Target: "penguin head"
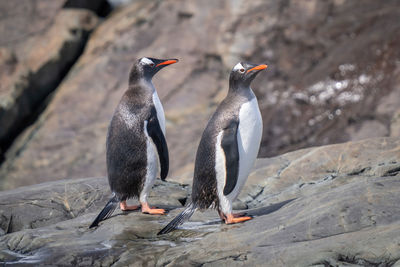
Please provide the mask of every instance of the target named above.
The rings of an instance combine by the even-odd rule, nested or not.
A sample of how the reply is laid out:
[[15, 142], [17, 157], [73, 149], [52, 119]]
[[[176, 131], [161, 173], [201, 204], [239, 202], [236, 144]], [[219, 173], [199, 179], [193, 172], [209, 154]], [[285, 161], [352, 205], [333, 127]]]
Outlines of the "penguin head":
[[130, 75], [130, 80], [133, 81], [138, 79], [143, 78], [150, 80], [151, 80], [154, 75], [160, 70], [166, 66], [178, 62], [178, 59], [158, 59], [146, 57], [145, 57], [138, 59], [138, 60], [134, 65], [132, 68]]
[[253, 80], [260, 71], [266, 69], [268, 66], [264, 64], [260, 65], [254, 64], [249, 63], [239, 62], [233, 68], [230, 74], [230, 87], [234, 87], [239, 88], [243, 87], [248, 88]]

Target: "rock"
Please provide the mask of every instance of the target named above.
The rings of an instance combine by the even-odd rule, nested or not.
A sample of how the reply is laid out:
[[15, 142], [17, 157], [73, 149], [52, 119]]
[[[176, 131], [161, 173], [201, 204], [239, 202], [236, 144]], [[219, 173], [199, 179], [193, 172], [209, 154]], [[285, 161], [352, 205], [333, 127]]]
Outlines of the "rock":
[[391, 121], [390, 130], [390, 136], [393, 137], [400, 137], [400, 109], [394, 113], [394, 114]]
[[[400, 172], [400, 140], [397, 138], [377, 138], [358, 141], [300, 150], [270, 159], [259, 159], [256, 165], [256, 170], [249, 177], [250, 183], [247, 183], [239, 200], [245, 203], [251, 208], [259, 206], [259, 200], [263, 203], [273, 203], [289, 199], [301, 197], [305, 194], [310, 195], [318, 193], [325, 192], [327, 188], [331, 189], [349, 183], [353, 180], [357, 180], [361, 177], [384, 177], [396, 175]], [[276, 195], [277, 190], [280, 194]]]
[[[5, 233], [11, 233], [26, 229], [32, 229], [49, 225], [75, 218], [87, 213], [100, 211], [109, 199], [111, 195], [106, 178], [85, 178], [87, 179], [63, 180], [35, 185], [28, 187], [22, 187], [17, 189], [1, 192], [0, 197], [0, 204], [3, 208], [0, 212], [0, 228]], [[149, 203], [154, 204], [153, 199], [157, 196], [158, 205], [181, 206], [181, 201], [185, 201], [187, 193], [186, 187], [184, 186], [171, 183], [161, 183], [157, 182], [149, 197]]]
[[1, 229], [6, 233], [16, 232], [25, 229], [29, 229], [41, 227], [74, 218], [87, 212], [98, 210], [99, 206], [92, 204], [96, 201], [106, 203], [109, 192], [106, 179], [94, 178], [89, 179], [67, 180], [34, 185], [28, 188], [24, 187], [4, 192], [0, 195], [0, 202], [2, 206], [1, 215]]
[[1, 98], [0, 105], [0, 147], [6, 147], [15, 138], [15, 134], [22, 129], [37, 110], [39, 105], [43, 105], [44, 100], [57, 86], [70, 67], [82, 51], [89, 33], [97, 24], [97, 16], [88, 10], [78, 9], [61, 9], [63, 1], [23, 1], [18, 3], [3, 1], [0, 5], [2, 12], [8, 12], [6, 16], [1, 16], [5, 26], [0, 28], [0, 34], [7, 37], [0, 40], [0, 78], [2, 82], [0, 86], [0, 94]]
[[182, 1], [149, 1], [139, 0], [118, 9], [107, 17], [91, 36], [84, 53], [57, 91], [48, 107], [36, 124], [22, 136], [8, 152], [0, 174], [3, 189], [61, 178], [74, 178], [105, 175], [105, 137], [108, 124], [116, 105], [127, 86], [128, 73], [134, 59], [142, 56], [175, 57], [181, 59], [180, 63], [159, 73], [154, 81], [165, 108], [167, 121], [167, 136], [171, 157], [170, 175], [181, 182], [190, 182], [197, 145], [207, 121], [227, 92], [229, 71], [238, 60], [268, 63], [269, 69], [252, 84], [259, 100], [264, 122], [264, 130], [260, 156], [271, 156], [305, 147], [356, 140], [390, 134], [390, 118], [399, 105], [400, 82], [399, 78], [400, 40], [400, 23], [398, 16], [399, 1], [391, 0], [381, 3], [371, 0], [361, 2], [345, 0], [311, 1], [225, 1], [192, 2]]
[[[147, 265], [162, 266], [190, 266], [194, 265], [211, 266], [356, 266], [389, 266], [400, 264], [400, 166], [400, 140], [396, 138], [377, 138], [354, 142], [304, 149], [273, 158], [259, 159], [238, 200], [251, 208], [247, 213], [255, 217], [250, 221], [235, 225], [222, 224], [216, 211], [196, 212], [192, 218], [177, 230], [167, 235], [157, 236], [157, 232], [183, 208], [178, 208], [180, 199], [187, 195], [187, 187], [176, 184], [159, 182], [153, 190], [151, 204], [156, 205], [163, 204], [171, 210], [167, 216], [154, 216], [137, 213], [117, 213], [94, 229], [87, 229], [90, 223], [103, 206], [109, 194], [105, 179], [95, 179], [65, 180], [27, 187], [0, 193], [0, 203], [14, 206], [11, 214], [13, 218], [27, 210], [23, 204], [38, 200], [37, 209], [43, 212], [53, 210], [67, 215], [52, 219], [48, 215], [43, 225], [29, 226], [32, 219], [27, 216], [21, 218], [20, 225], [26, 225], [11, 233], [3, 226], [7, 220], [2, 216], [1, 227], [5, 233], [0, 239], [0, 260], [7, 264], [44, 265], [105, 266]], [[66, 199], [74, 218], [65, 212], [65, 202], [61, 199]], [[47, 199], [54, 200], [55, 204], [50, 204]]]
[[389, 135], [389, 131], [385, 125], [377, 120], [373, 120], [369, 121], [367, 120], [362, 123], [361, 123], [356, 126], [349, 126], [346, 130], [346, 134], [348, 134], [352, 140], [356, 141], [357, 140], [361, 140], [372, 137], [376, 137], [387, 136]]
[[[40, 39], [42, 33], [47, 30], [52, 21], [56, 16], [57, 12], [62, 6], [64, 1], [46, 1], [44, 0], [39, 3], [30, 1], [21, 1], [17, 3], [9, 1], [2, 1], [0, 5], [0, 12], [2, 20], [2, 27], [0, 27], [0, 32], [1, 36], [6, 37], [0, 40], [0, 78], [1, 82], [0, 87], [0, 123], [2, 126], [0, 130], [0, 141], [1, 147], [5, 146], [6, 139], [10, 138], [12, 134], [12, 128], [15, 128], [15, 118], [19, 116], [23, 117], [30, 113], [28, 108], [27, 111], [22, 110], [24, 114], [18, 116], [18, 111], [21, 107], [13, 107], [18, 98], [14, 96], [16, 89], [13, 87], [21, 68], [25, 65], [19, 62], [23, 61], [35, 38]], [[25, 84], [22, 78], [20, 84]]]
[[100, 15], [105, 15], [112, 10], [109, 9], [111, 8], [107, 1], [103, 0], [99, 1], [77, 0], [67, 0], [66, 2], [65, 0], [64, 8], [74, 8], [87, 9], [92, 11]]

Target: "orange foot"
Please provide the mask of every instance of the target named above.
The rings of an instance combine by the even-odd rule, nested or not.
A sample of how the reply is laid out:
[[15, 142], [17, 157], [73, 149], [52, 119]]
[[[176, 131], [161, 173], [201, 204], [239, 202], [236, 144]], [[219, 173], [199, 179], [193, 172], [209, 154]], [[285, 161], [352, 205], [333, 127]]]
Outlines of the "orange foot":
[[227, 214], [226, 218], [225, 219], [225, 223], [228, 224], [233, 224], [242, 222], [253, 219], [251, 218], [253, 217], [245, 216], [240, 216], [240, 214]]
[[142, 213], [154, 215], [163, 215], [165, 214], [165, 210], [164, 209], [160, 209], [150, 208], [148, 204], [149, 203], [142, 203], [142, 209], [141, 207]]
[[141, 207], [137, 205], [128, 206], [126, 202], [127, 201], [121, 201], [120, 204], [120, 209], [123, 211], [130, 211], [137, 210]]
[[[235, 218], [244, 217], [246, 213], [242, 212], [240, 213], [232, 213], [233, 218]], [[222, 220], [224, 221], [228, 218], [227, 217], [222, 211], [218, 210], [219, 215]]]

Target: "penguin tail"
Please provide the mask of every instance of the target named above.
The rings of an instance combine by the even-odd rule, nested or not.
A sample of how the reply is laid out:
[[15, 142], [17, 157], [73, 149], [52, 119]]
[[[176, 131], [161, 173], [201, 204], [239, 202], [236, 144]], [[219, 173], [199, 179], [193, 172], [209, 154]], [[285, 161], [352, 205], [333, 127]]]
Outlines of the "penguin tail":
[[108, 202], [103, 209], [95, 219], [89, 227], [90, 228], [96, 227], [101, 221], [106, 219], [110, 217], [116, 208], [117, 208], [119, 201], [118, 197], [114, 194], [113, 195], [113, 196]]
[[197, 209], [197, 205], [192, 203], [190, 203], [185, 209], [184, 211], [183, 211], [177, 216], [166, 226], [156, 235], [159, 235], [166, 234], [172, 231], [189, 219]]

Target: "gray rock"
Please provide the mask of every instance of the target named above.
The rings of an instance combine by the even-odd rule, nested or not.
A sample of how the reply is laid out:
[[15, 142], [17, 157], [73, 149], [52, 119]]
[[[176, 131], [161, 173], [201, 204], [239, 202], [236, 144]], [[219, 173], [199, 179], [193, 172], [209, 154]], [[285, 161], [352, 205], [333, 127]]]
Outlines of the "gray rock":
[[391, 121], [390, 134], [391, 137], [400, 137], [400, 109], [394, 113], [394, 114]]
[[[12, 190], [0, 192], [0, 204], [2, 208], [0, 211], [0, 227], [4, 233], [16, 232], [25, 229], [32, 229], [49, 225], [75, 218], [84, 214], [95, 211], [99, 213], [111, 196], [107, 180], [106, 178], [85, 178], [87, 179], [63, 180], [35, 185], [28, 187], [22, 187]], [[163, 183], [157, 182], [149, 197], [149, 203], [156, 205], [181, 206], [181, 202], [186, 201], [187, 190], [185, 190], [185, 186], [169, 183]], [[155, 197], [158, 203], [153, 203]]]
[[[117, 213], [94, 229], [87, 228], [104, 204], [109, 194], [105, 179], [96, 178], [53, 182], [0, 193], [1, 202], [15, 207], [9, 218], [28, 211], [18, 206], [38, 200], [40, 210], [56, 210], [65, 214], [52, 220], [48, 217], [40, 227], [21, 227], [17, 231], [0, 236], [0, 260], [5, 263], [25, 265], [123, 266], [200, 266], [392, 266], [400, 263], [400, 171], [399, 138], [379, 138], [355, 142], [306, 149], [267, 159], [259, 159], [238, 201], [252, 208], [245, 211], [255, 218], [242, 224], [232, 225], [222, 224], [216, 211], [196, 212], [191, 220], [172, 233], [160, 237], [155, 234], [182, 210], [179, 199], [184, 199], [188, 192], [186, 186], [170, 183], [157, 182], [150, 203], [170, 208], [170, 213], [166, 216], [145, 215], [137, 212]], [[46, 197], [55, 200], [66, 199], [73, 216], [69, 216], [62, 201], [56, 205], [46, 204]], [[19, 217], [22, 225], [28, 225], [32, 220], [28, 217]]]

